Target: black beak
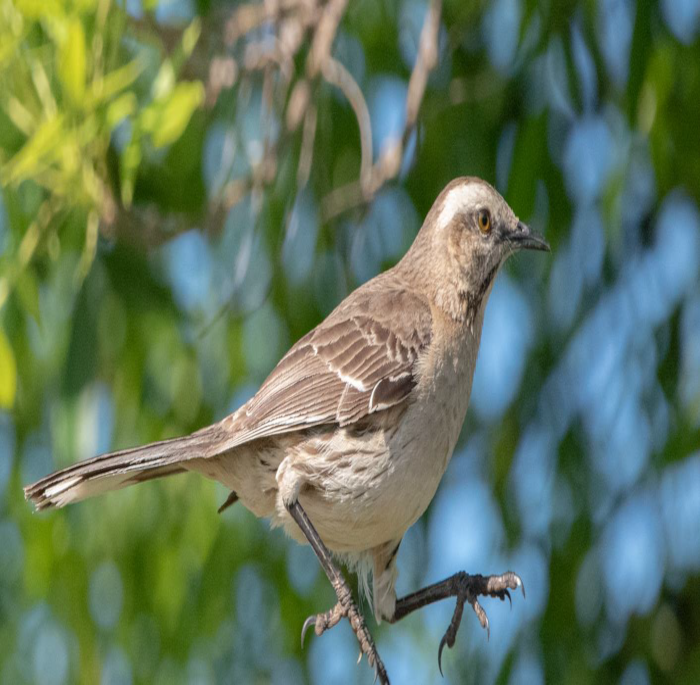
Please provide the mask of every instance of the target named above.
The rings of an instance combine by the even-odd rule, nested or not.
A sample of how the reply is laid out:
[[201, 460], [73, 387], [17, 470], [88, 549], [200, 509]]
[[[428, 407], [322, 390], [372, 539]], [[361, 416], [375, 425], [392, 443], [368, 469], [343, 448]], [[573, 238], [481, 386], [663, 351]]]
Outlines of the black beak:
[[550, 245], [545, 241], [543, 237], [536, 233], [532, 232], [527, 225], [519, 220], [516, 230], [508, 234], [507, 239], [510, 244], [515, 244], [520, 249], [526, 249], [550, 252]]

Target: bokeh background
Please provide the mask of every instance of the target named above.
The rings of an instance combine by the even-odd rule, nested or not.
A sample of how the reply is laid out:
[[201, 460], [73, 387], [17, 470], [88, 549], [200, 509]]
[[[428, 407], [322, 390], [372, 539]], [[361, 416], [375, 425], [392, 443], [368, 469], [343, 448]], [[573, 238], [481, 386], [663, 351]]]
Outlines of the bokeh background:
[[[487, 574], [513, 568], [524, 578], [528, 598], [484, 602], [492, 624], [490, 641], [468, 610], [454, 649], [443, 654], [444, 682], [437, 671], [437, 647], [453, 611], [452, 601], [431, 607], [395, 626], [371, 626], [394, 683], [700, 683], [700, 3], [696, 0], [555, 2], [446, 0], [443, 7], [420, 0], [227, 4], [206, 1], [0, 0], [0, 684], [371, 683], [374, 675], [365, 663], [355, 667], [356, 645], [346, 624], [299, 647], [303, 618], [330, 606], [334, 597], [310, 550], [291, 543], [238, 505], [217, 516], [226, 491], [193, 475], [147, 484], [47, 514], [32, 515], [20, 487], [57, 468], [104, 451], [189, 432], [232, 411], [251, 395], [289, 345], [321, 320], [346, 293], [401, 257], [441, 188], [456, 175], [480, 175], [496, 185], [520, 217], [547, 236], [552, 255], [519, 255], [501, 273], [489, 302], [469, 415], [448, 472], [427, 514], [408, 533], [399, 553], [400, 594], [464, 569]], [[438, 18], [427, 86], [408, 96], [426, 17]], [[407, 98], [420, 104], [418, 119], [407, 113]]]

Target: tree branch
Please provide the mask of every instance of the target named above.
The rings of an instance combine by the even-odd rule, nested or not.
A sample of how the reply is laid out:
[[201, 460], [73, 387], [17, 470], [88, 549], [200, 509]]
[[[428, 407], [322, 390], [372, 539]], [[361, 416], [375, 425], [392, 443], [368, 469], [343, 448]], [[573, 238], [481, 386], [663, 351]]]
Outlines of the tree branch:
[[371, 169], [368, 182], [363, 182], [362, 172], [359, 180], [333, 190], [321, 202], [321, 217], [324, 222], [329, 221], [346, 211], [363, 203], [371, 201], [378, 191], [385, 183], [398, 175], [404, 151], [411, 134], [415, 129], [418, 115], [430, 73], [436, 66], [439, 54], [438, 45], [441, 10], [441, 0], [431, 0], [421, 33], [418, 54], [410, 77], [406, 102], [406, 112], [404, 128], [400, 138], [392, 141], [385, 148], [381, 156]]
[[[238, 107], [244, 100], [244, 95], [253, 77], [262, 79], [263, 97], [268, 113], [264, 121], [267, 131], [264, 135], [262, 160], [253, 164], [249, 177], [229, 182], [212, 198], [201, 216], [175, 215], [164, 216], [155, 206], [125, 208], [106, 198], [101, 224], [104, 233], [114, 233], [148, 248], [159, 244], [186, 230], [197, 227], [218, 233], [229, 210], [252, 191], [258, 199], [265, 186], [276, 178], [279, 156], [285, 154], [294, 135], [301, 135], [301, 145], [297, 169], [297, 189], [305, 187], [311, 172], [318, 111], [312, 99], [313, 87], [319, 76], [339, 89], [350, 103], [358, 123], [360, 137], [361, 159], [359, 179], [329, 192], [321, 202], [321, 220], [327, 222], [348, 210], [371, 201], [384, 184], [398, 175], [406, 146], [415, 128], [430, 73], [437, 65], [441, 7], [441, 0], [431, 0], [421, 32], [417, 56], [408, 84], [404, 127], [401, 135], [387, 145], [377, 161], [373, 163], [372, 134], [370, 115], [362, 90], [350, 73], [331, 53], [340, 22], [347, 8], [348, 0], [329, 0], [324, 6], [317, 0], [265, 0], [236, 7], [226, 19], [219, 13], [209, 22], [187, 68], [206, 83], [206, 107], [213, 108], [222, 92], [235, 87], [239, 89]], [[304, 75], [289, 89], [297, 72], [294, 62], [308, 40], [308, 33], [312, 34]], [[159, 27], [157, 31], [166, 49], [179, 41], [176, 29]], [[285, 129], [271, 144], [270, 127], [281, 118], [285, 123]], [[259, 39], [255, 31], [268, 24], [270, 29]], [[204, 59], [207, 48], [219, 53], [209, 59]], [[145, 26], [136, 22], [137, 28], [153, 29], [152, 22]]]

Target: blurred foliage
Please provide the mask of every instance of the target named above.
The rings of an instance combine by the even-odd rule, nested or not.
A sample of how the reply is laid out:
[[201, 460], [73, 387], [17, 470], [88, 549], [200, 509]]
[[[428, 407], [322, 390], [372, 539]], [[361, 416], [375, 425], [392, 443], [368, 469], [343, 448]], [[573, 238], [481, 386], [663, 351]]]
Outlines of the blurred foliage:
[[[442, 655], [447, 682], [692, 683], [700, 681], [700, 218], [700, 134], [700, 6], [696, 1], [543, 3], [532, 0], [446, 1], [441, 16], [438, 65], [430, 75], [415, 132], [407, 137], [397, 178], [337, 209], [335, 191], [358, 182], [362, 155], [356, 115], [345, 95], [308, 67], [317, 19], [286, 17], [282, 33], [271, 19], [241, 30], [257, 10], [218, 2], [0, 1], [0, 683], [371, 682], [371, 670], [353, 667], [356, 649], [346, 625], [299, 646], [303, 618], [332, 605], [333, 594], [310, 551], [288, 542], [238, 505], [218, 516], [224, 489], [193, 476], [146, 484], [46, 515], [32, 516], [20, 487], [81, 457], [195, 430], [245, 402], [291, 343], [310, 329], [350, 290], [402, 256], [440, 189], [456, 175], [479, 175], [494, 183], [521, 217], [548, 236], [553, 256], [518, 256], [500, 277], [489, 306], [470, 412], [458, 449], [433, 506], [408, 535], [399, 555], [401, 593], [455, 571], [498, 572], [512, 566], [525, 580], [528, 598], [514, 597], [513, 610], [485, 601], [492, 627], [489, 643], [468, 611], [454, 649]], [[427, 6], [420, 0], [356, 0], [343, 15], [331, 52], [360, 86], [370, 116], [375, 165], [404, 131], [406, 94]], [[445, 603], [395, 626], [372, 626], [394, 682], [441, 682], [435, 656], [453, 607]], [[292, 44], [280, 67], [265, 61], [266, 48]]]
[[[182, 33], [181, 44], [166, 57], [126, 40], [127, 15], [108, 0], [82, 2], [22, 3], [16, 5], [8, 0], [2, 4], [3, 21], [0, 27], [0, 88], [0, 156], [4, 202], [11, 219], [13, 243], [3, 258], [4, 275], [0, 283], [0, 306], [12, 289], [23, 295], [24, 305], [36, 314], [36, 287], [29, 262], [47, 255], [52, 261], [63, 247], [81, 248], [82, 252], [75, 276], [79, 283], [89, 271], [97, 248], [99, 219], [110, 221], [115, 208], [110, 194], [118, 187], [122, 205], [130, 206], [140, 164], [179, 139], [204, 96], [201, 82], [178, 80], [178, 73], [199, 39], [199, 21], [195, 19]], [[110, 140], [118, 134], [123, 140], [115, 169], [109, 170]]]

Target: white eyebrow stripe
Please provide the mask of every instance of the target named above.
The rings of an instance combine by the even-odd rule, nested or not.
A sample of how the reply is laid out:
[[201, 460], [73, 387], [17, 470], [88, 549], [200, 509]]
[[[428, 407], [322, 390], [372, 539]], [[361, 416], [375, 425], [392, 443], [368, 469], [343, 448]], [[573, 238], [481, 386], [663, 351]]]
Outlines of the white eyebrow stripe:
[[440, 211], [437, 221], [439, 229], [443, 229], [450, 224], [455, 215], [463, 211], [465, 207], [472, 206], [476, 206], [483, 195], [483, 189], [478, 185], [474, 183], [468, 183], [456, 187], [450, 190]]

